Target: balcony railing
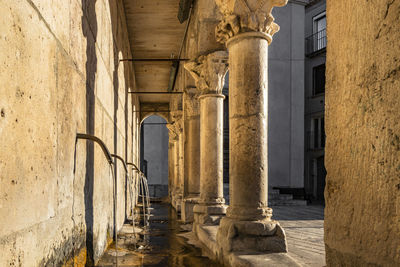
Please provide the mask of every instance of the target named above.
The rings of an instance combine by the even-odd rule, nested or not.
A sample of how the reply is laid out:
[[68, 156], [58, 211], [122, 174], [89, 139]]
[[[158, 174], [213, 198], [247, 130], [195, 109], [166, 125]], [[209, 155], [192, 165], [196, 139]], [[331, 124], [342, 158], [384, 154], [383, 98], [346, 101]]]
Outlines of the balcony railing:
[[324, 133], [318, 132], [310, 131], [306, 133], [306, 146], [308, 150], [319, 150], [324, 149], [326, 137]]
[[312, 55], [325, 49], [327, 44], [327, 42], [326, 29], [324, 29], [318, 32], [317, 32], [306, 38], [306, 56], [312, 56]]

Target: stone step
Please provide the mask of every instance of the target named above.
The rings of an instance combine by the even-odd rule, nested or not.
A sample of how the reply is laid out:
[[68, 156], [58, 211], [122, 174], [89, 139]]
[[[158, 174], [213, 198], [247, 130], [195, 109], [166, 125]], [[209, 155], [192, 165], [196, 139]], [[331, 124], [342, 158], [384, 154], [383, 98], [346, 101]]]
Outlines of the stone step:
[[268, 203], [269, 206], [305, 206], [307, 205], [307, 201], [305, 200], [301, 200], [293, 199], [291, 200], [269, 200]]
[[279, 189], [269, 189], [268, 192], [270, 194], [280, 194], [280, 193]]
[[293, 195], [289, 194], [269, 194], [269, 200], [291, 200], [293, 199]]

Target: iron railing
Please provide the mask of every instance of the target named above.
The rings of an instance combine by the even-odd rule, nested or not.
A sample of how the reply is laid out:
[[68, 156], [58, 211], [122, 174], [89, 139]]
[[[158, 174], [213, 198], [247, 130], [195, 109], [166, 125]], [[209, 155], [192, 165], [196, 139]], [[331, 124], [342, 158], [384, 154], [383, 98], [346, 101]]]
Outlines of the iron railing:
[[306, 38], [306, 56], [311, 56], [316, 53], [321, 52], [325, 49], [326, 49], [327, 41], [326, 29], [324, 29], [318, 32], [317, 32]]
[[325, 134], [320, 132], [308, 131], [306, 134], [306, 148], [309, 150], [317, 150], [324, 149], [325, 145], [326, 136]]

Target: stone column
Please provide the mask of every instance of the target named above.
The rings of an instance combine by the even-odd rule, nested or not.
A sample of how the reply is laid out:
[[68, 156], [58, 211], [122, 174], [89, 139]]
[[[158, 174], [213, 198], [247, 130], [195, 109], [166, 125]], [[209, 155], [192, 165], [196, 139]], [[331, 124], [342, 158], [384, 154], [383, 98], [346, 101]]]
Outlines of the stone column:
[[184, 174], [184, 186], [182, 206], [181, 209], [181, 220], [186, 223], [194, 221], [193, 209], [194, 205], [198, 203], [200, 192], [200, 121], [198, 97], [196, 88], [187, 88], [184, 93], [184, 131], [185, 135], [184, 150], [184, 163], [185, 167]]
[[223, 21], [217, 26], [216, 33], [217, 40], [226, 44], [229, 52], [230, 71], [229, 76], [229, 84], [230, 142], [230, 206], [227, 211], [227, 216], [221, 220], [217, 236], [217, 241], [220, 248], [223, 252], [250, 250], [268, 252], [286, 252], [287, 248], [285, 234], [278, 222], [271, 220], [273, 210], [268, 207], [268, 154], [267, 150], [268, 124], [267, 118], [268, 90], [268, 46], [271, 42], [273, 34], [279, 30], [279, 26], [275, 23], [271, 13], [273, 6], [284, 6], [288, 0], [267, 0], [263, 1], [255, 0], [215, 0], [223, 16]]
[[224, 78], [228, 68], [227, 60], [228, 58], [227, 52], [223, 51], [217, 51], [204, 56], [200, 56], [195, 60], [185, 64], [185, 68], [189, 71], [196, 81], [196, 86], [200, 94], [199, 98], [200, 104], [200, 203], [194, 206], [194, 231], [199, 224], [217, 224], [226, 211], [225, 201], [223, 195], [223, 99], [222, 90], [224, 82]]
[[183, 125], [183, 121], [182, 119], [177, 123], [178, 133], [178, 149], [177, 153], [178, 159], [177, 158], [178, 170], [178, 182], [177, 180], [178, 185], [176, 193], [176, 210], [181, 213], [181, 207], [183, 199], [184, 183], [184, 140]]
[[172, 120], [171, 118], [172, 123], [167, 127], [172, 130], [175, 135], [174, 152], [174, 161], [175, 165], [174, 178], [174, 183], [173, 192], [171, 198], [171, 203], [174, 208], [179, 212], [181, 208], [181, 204], [183, 195], [183, 140], [184, 136], [183, 134], [183, 130], [182, 111], [171, 111]]
[[171, 138], [171, 132], [169, 132], [169, 137], [168, 156], [168, 195], [171, 201], [171, 199], [174, 177], [174, 143]]
[[170, 200], [171, 204], [175, 209], [175, 199], [176, 193], [178, 190], [178, 174], [179, 176], [178, 169], [178, 144], [179, 140], [178, 135], [176, 131], [176, 127], [173, 123], [171, 124], [167, 124], [167, 127], [169, 131], [169, 153], [169, 168], [172, 170], [169, 170], [169, 174], [172, 174], [169, 178], [169, 186]]

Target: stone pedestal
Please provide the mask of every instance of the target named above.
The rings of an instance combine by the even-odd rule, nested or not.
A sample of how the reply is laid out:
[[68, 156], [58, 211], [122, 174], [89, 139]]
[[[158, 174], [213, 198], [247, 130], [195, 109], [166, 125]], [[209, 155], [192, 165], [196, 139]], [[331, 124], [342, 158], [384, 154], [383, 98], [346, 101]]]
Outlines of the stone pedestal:
[[199, 204], [195, 205], [193, 209], [194, 215], [194, 229], [196, 229], [196, 224], [218, 224], [221, 217], [225, 215], [226, 210], [225, 201], [223, 197], [223, 100], [222, 89], [225, 75], [227, 71], [227, 53], [224, 51], [218, 51], [199, 57], [193, 61], [185, 64], [185, 68], [191, 73], [195, 80], [197, 88], [200, 93], [199, 99], [200, 103], [200, 199]]
[[229, 61], [230, 67], [229, 82], [230, 148], [230, 205], [227, 211], [227, 216], [221, 220], [220, 226], [217, 234], [217, 242], [223, 252], [239, 251], [286, 252], [287, 248], [285, 234], [278, 222], [271, 220], [272, 214], [272, 209], [268, 208], [268, 110], [268, 69], [268, 45], [272, 40], [272, 36], [280, 27], [274, 23], [270, 12], [273, 6], [286, 4], [286, 0], [267, 0], [260, 5], [260, 1], [250, 0], [246, 3], [247, 8], [243, 8], [242, 2], [236, 0], [216, 1], [225, 18], [217, 28], [217, 39], [222, 42], [226, 42], [229, 52]]

